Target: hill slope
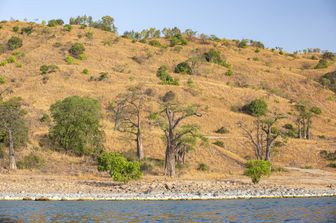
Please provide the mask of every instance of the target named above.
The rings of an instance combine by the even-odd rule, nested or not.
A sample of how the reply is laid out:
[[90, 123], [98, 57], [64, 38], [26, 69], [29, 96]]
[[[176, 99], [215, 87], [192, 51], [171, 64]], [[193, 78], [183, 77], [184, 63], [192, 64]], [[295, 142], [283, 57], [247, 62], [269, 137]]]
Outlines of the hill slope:
[[[285, 146], [276, 149], [272, 159], [276, 165], [284, 166], [325, 168], [327, 162], [318, 156], [320, 150], [334, 150], [336, 135], [336, 101], [334, 92], [325, 89], [315, 80], [325, 73], [336, 69], [335, 63], [326, 69], [312, 69], [319, 61], [311, 59], [312, 54], [300, 54], [293, 56], [262, 48], [258, 53], [255, 47], [238, 48], [235, 41], [227, 40], [221, 42], [209, 41], [206, 45], [196, 38], [185, 46], [161, 48], [119, 37], [112, 33], [90, 28], [81, 29], [76, 25], [69, 33], [60, 26], [46, 29], [41, 25], [33, 24], [33, 33], [29, 35], [13, 33], [13, 26], [26, 27], [28, 23], [16, 22], [2, 23], [0, 33], [0, 40], [5, 44], [11, 36], [19, 36], [23, 41], [23, 46], [13, 52], [7, 51], [0, 55], [0, 62], [16, 51], [25, 54], [17, 56], [17, 62], [0, 66], [0, 73], [7, 81], [0, 88], [4, 89], [9, 87], [11, 91], [4, 98], [19, 96], [23, 98], [28, 115], [30, 131], [30, 140], [28, 148], [19, 152], [19, 158], [31, 151], [35, 151], [47, 160], [47, 164], [41, 171], [49, 173], [82, 174], [95, 173], [95, 168], [91, 161], [86, 158], [79, 158], [49, 150], [46, 141], [48, 125], [39, 121], [42, 115], [48, 112], [49, 106], [56, 101], [72, 95], [88, 96], [98, 99], [104, 109], [104, 117], [102, 123], [106, 136], [105, 146], [108, 150], [135, 153], [135, 145], [132, 141], [125, 139], [124, 135], [113, 130], [113, 124], [108, 118], [105, 110], [109, 102], [130, 86], [141, 84], [156, 90], [157, 95], [162, 95], [169, 90], [175, 91], [180, 101], [187, 103], [201, 103], [210, 109], [204, 117], [192, 121], [200, 125], [203, 133], [209, 137], [211, 142], [218, 140], [224, 141], [224, 148], [212, 145], [200, 147], [188, 154], [187, 159], [188, 166], [180, 171], [181, 176], [196, 177], [206, 175], [195, 170], [199, 163], [207, 163], [211, 170], [207, 177], [241, 173], [245, 158], [254, 156], [253, 149], [237, 126], [238, 120], [251, 124], [254, 118], [234, 110], [256, 98], [264, 98], [272, 111], [282, 112], [289, 117], [281, 124], [294, 123], [295, 119], [292, 115], [294, 103], [304, 100], [322, 109], [323, 114], [313, 120], [312, 141], [290, 138]], [[186, 60], [195, 54], [196, 49], [204, 53], [215, 46], [232, 66], [234, 76], [225, 76], [227, 68], [211, 63], [202, 63], [197, 70], [198, 75], [181, 75], [173, 73], [175, 65]], [[155, 128], [149, 128], [144, 134], [144, 147], [146, 156], [163, 160], [165, 147], [161, 139], [162, 132]], [[84, 43], [86, 59], [70, 65], [64, 61], [71, 44], [76, 42]], [[180, 86], [161, 85], [156, 75], [157, 68], [167, 63], [173, 76], [180, 78]], [[44, 79], [40, 72], [40, 65], [56, 64], [60, 70], [49, 74]], [[101, 72], [108, 72], [109, 79], [102, 81], [89, 81], [90, 76], [98, 77]], [[217, 134], [213, 132], [223, 126], [230, 131], [225, 134]], [[195, 85], [193, 89], [187, 84], [190, 77]], [[169, 45], [169, 40], [159, 39], [162, 45]], [[93, 32], [93, 39], [86, 37], [87, 32]], [[83, 69], [89, 69], [89, 75], [83, 75]], [[157, 167], [157, 174], [162, 174], [162, 168]], [[320, 57], [319, 53], [314, 56]]]

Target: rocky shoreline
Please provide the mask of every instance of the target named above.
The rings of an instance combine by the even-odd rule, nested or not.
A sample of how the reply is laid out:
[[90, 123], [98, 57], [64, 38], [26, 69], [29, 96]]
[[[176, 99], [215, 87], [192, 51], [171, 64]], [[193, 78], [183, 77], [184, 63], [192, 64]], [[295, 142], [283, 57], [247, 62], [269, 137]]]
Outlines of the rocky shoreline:
[[248, 189], [232, 189], [234, 190], [227, 189], [223, 191], [193, 192], [179, 192], [177, 193], [170, 191], [153, 192], [149, 191], [136, 193], [66, 193], [31, 193], [27, 192], [17, 193], [0, 193], [0, 200], [24, 200], [47, 201], [69, 201], [92, 200], [199, 200], [222, 199], [242, 199], [265, 198], [290, 198], [327, 197], [336, 196], [336, 189], [328, 188], [330, 189], [314, 189], [292, 188], [265, 188], [263, 189], [252, 188]]

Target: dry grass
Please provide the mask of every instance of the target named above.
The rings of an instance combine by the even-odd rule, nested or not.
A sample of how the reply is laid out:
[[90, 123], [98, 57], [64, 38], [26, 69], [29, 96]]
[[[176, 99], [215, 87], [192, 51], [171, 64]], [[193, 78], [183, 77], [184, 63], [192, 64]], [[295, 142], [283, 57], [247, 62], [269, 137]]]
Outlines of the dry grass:
[[[223, 176], [242, 172], [242, 167], [236, 161], [241, 161], [247, 156], [253, 157], [253, 150], [238, 128], [236, 123], [241, 120], [251, 123], [253, 118], [230, 110], [232, 106], [240, 106], [256, 98], [262, 97], [269, 103], [272, 110], [282, 112], [286, 114], [292, 110], [292, 101], [306, 100], [323, 109], [323, 116], [314, 120], [313, 136], [324, 135], [330, 140], [316, 140], [306, 141], [293, 139], [274, 156], [273, 161], [281, 166], [301, 166], [305, 165], [322, 168], [327, 164], [319, 158], [318, 153], [321, 149], [331, 150], [334, 146], [332, 142], [336, 137], [336, 102], [326, 99], [334, 94], [322, 88], [314, 79], [331, 70], [335, 70], [335, 65], [323, 70], [302, 69], [303, 64], [309, 64], [312, 68], [318, 61], [309, 59], [309, 56], [299, 55], [295, 58], [265, 49], [256, 54], [254, 48], [238, 49], [231, 40], [227, 46], [216, 46], [233, 67], [234, 76], [228, 77], [224, 75], [227, 69], [214, 64], [202, 64], [198, 71], [200, 75], [192, 77], [196, 87], [197, 94], [191, 94], [187, 89], [188, 75], [172, 75], [180, 79], [180, 86], [169, 86], [159, 85], [155, 73], [159, 66], [166, 64], [173, 70], [174, 66], [190, 57], [194, 49], [199, 48], [205, 51], [217, 44], [202, 45], [192, 41], [179, 52], [169, 48], [163, 50], [141, 43], [134, 43], [130, 40], [122, 38], [109, 46], [103, 45], [103, 41], [117, 39], [115, 35], [101, 30], [75, 27], [71, 32], [63, 32], [61, 27], [49, 28], [49, 35], [41, 34], [44, 27], [34, 24], [34, 33], [29, 36], [20, 35], [23, 41], [23, 47], [17, 50], [25, 53], [24, 57], [17, 59], [23, 66], [19, 68], [12, 64], [0, 67], [0, 73], [10, 80], [0, 88], [10, 86], [14, 92], [5, 97], [21, 96], [25, 101], [30, 127], [30, 143], [27, 151], [39, 144], [39, 139], [48, 132], [48, 127], [38, 121], [44, 112], [48, 112], [49, 106], [56, 101], [72, 95], [90, 96], [99, 100], [104, 108], [118, 94], [124, 91], [129, 86], [141, 83], [156, 90], [159, 95], [169, 90], [175, 91], [182, 102], [189, 103], [200, 103], [209, 107], [208, 115], [192, 121], [200, 125], [205, 135], [217, 135], [213, 132], [221, 126], [226, 126], [231, 132], [224, 137], [225, 149], [213, 146], [201, 147], [187, 155], [188, 168], [181, 170], [182, 176], [189, 178], [201, 176]], [[82, 161], [83, 158], [77, 158], [51, 151], [44, 147], [40, 153], [47, 158], [49, 164], [46, 172], [62, 172], [66, 174], [79, 174], [81, 167], [85, 173], [91, 168], [95, 168], [91, 161]], [[121, 134], [113, 130], [113, 124], [105, 117], [102, 122], [106, 135], [106, 149], [124, 152], [134, 149], [134, 143], [123, 138]], [[146, 129], [144, 142], [145, 152], [148, 157], [164, 159], [164, 146], [160, 138], [161, 134], [160, 129]], [[87, 59], [69, 66], [64, 60], [72, 42], [82, 42], [85, 46]], [[13, 35], [18, 35], [11, 31], [13, 26], [24, 27], [28, 24], [9, 22], [3, 24], [0, 34], [0, 39], [4, 43]], [[61, 70], [49, 75], [49, 80], [43, 84], [39, 69], [42, 64], [56, 64]], [[100, 72], [108, 72], [110, 78], [106, 81], [88, 81], [89, 75], [98, 76]], [[201, 173], [195, 169], [200, 162], [210, 165], [211, 173]], [[93, 39], [89, 40], [83, 34], [89, 30], [93, 31]], [[134, 61], [131, 57], [142, 57], [141, 63]], [[90, 75], [82, 74], [84, 67], [90, 71]], [[0, 60], [8, 57], [9, 53], [0, 55]], [[128, 68], [124, 72], [120, 71], [121, 66]], [[168, 40], [160, 40], [162, 44], [168, 44]], [[60, 47], [55, 48], [54, 43], [60, 43]], [[79, 39], [78, 34], [84, 36]], [[252, 60], [256, 56], [258, 61]]]

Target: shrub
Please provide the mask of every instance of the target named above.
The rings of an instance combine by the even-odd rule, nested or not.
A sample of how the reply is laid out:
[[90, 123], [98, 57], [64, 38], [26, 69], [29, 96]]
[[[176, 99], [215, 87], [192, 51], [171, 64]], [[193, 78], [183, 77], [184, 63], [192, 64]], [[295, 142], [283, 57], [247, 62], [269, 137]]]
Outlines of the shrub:
[[183, 37], [181, 34], [177, 34], [173, 36], [170, 40], [170, 46], [173, 47], [177, 45], [187, 45], [188, 41], [184, 38]]
[[28, 35], [30, 35], [33, 31], [33, 27], [32, 26], [28, 26], [21, 29], [21, 31], [22, 34], [25, 33]]
[[50, 27], [54, 27], [58, 25], [63, 25], [64, 23], [65, 22], [61, 19], [53, 19], [48, 21], [48, 26]]
[[1, 75], [0, 76], [0, 84], [4, 84], [6, 81], [5, 77]]
[[327, 167], [336, 168], [336, 163], [329, 163], [327, 166]]
[[150, 45], [156, 47], [162, 47], [161, 43], [157, 40], [151, 40], [147, 43]]
[[310, 111], [315, 114], [320, 115], [322, 112], [321, 108], [315, 106], [311, 108]]
[[321, 80], [319, 80], [322, 85], [328, 88], [336, 93], [336, 71], [332, 72], [330, 72], [323, 75], [320, 79]]
[[64, 24], [63, 30], [68, 32], [72, 32], [71, 31], [73, 27], [71, 25], [67, 24], [65, 26]]
[[74, 57], [78, 59], [80, 59], [82, 54], [85, 52], [85, 48], [83, 44], [81, 43], [74, 43], [69, 50], [69, 53]]
[[253, 116], [258, 117], [265, 115], [267, 113], [268, 109], [267, 103], [263, 100], [261, 99], [257, 99], [250, 102], [250, 103], [244, 106], [243, 105], [242, 111], [246, 113]]
[[12, 29], [13, 32], [18, 32], [19, 31], [19, 27], [18, 26], [14, 26]]
[[327, 152], [326, 150], [322, 150], [321, 152], [320, 150], [320, 156], [323, 158], [327, 160], [336, 160], [336, 151], [334, 152]]
[[214, 142], [213, 143], [213, 144], [218, 146], [224, 148], [224, 142], [220, 141], [216, 141]]
[[222, 134], [228, 133], [229, 132], [225, 127], [221, 127], [215, 131], [215, 133]]
[[86, 75], [90, 74], [89, 73], [89, 71], [86, 67], [85, 69], [83, 69], [82, 73]]
[[65, 59], [66, 63], [70, 65], [73, 64], [75, 64], [75, 58], [69, 55], [67, 55]]
[[234, 74], [232, 70], [230, 69], [229, 69], [225, 72], [225, 76], [232, 76]]
[[17, 167], [20, 169], [38, 169], [44, 166], [45, 165], [45, 161], [41, 157], [37, 155], [32, 152], [28, 155], [23, 157], [23, 159], [17, 162]]
[[140, 163], [138, 162], [128, 161], [125, 157], [118, 153], [112, 152], [103, 152], [98, 158], [98, 170], [101, 171], [108, 171], [110, 175], [114, 181], [124, 182], [124, 183], [129, 181], [132, 180], [136, 180], [141, 178], [142, 174], [140, 170]]
[[162, 84], [169, 85], [179, 85], [179, 80], [172, 77], [168, 72], [168, 67], [165, 65], [164, 65], [160, 67], [159, 68], [157, 72], [156, 76], [160, 78]]
[[108, 79], [109, 77], [108, 78], [108, 73], [106, 72], [101, 72], [98, 78], [97, 77], [97, 81], [103, 81]]
[[261, 160], [248, 160], [246, 164], [246, 168], [245, 175], [251, 177], [252, 181], [254, 184], [258, 183], [263, 176], [269, 176], [271, 173], [271, 164], [269, 161]]
[[10, 50], [14, 50], [18, 48], [22, 47], [23, 43], [22, 44], [22, 39], [21, 39], [18, 37], [13, 36], [8, 40], [7, 45], [8, 49]]
[[177, 64], [174, 70], [175, 73], [180, 73], [187, 74], [191, 75], [192, 73], [192, 69], [188, 63], [186, 62], [181, 62], [183, 63], [179, 63], [178, 66]]
[[49, 115], [47, 113], [43, 113], [40, 119], [40, 122], [45, 123], [50, 123], [51, 119]]
[[41, 75], [42, 74], [52, 73], [58, 71], [59, 69], [57, 65], [42, 65], [40, 68]]
[[208, 165], [204, 163], [200, 163], [198, 166], [197, 170], [202, 171], [209, 171], [209, 166]]
[[334, 60], [336, 56], [334, 56], [336, 55], [331, 52], [327, 52], [329, 51], [325, 52], [322, 54], [322, 58], [326, 60]]
[[68, 97], [51, 105], [50, 110], [54, 124], [49, 131], [49, 135], [54, 143], [62, 148], [66, 151], [72, 152], [77, 155], [94, 155], [100, 152], [103, 147], [102, 143], [103, 137], [103, 132], [100, 125], [101, 111], [100, 106], [98, 101], [94, 99], [86, 97], [72, 96], [73, 97]]
[[247, 39], [243, 39], [238, 43], [238, 47], [241, 48], [247, 48], [248, 45], [246, 44], [248, 44], [248, 40]]
[[225, 61], [225, 60], [221, 58], [220, 51], [215, 49], [210, 49], [209, 51], [203, 54], [204, 59], [208, 62], [209, 62], [221, 65], [226, 67], [229, 68], [232, 66]]
[[16, 63], [17, 60], [15, 56], [12, 55], [10, 56], [6, 59], [7, 63]]
[[174, 100], [176, 98], [176, 94], [172, 91], [167, 91], [169, 92], [166, 92], [162, 98], [163, 103], [164, 102], [168, 102]]
[[330, 65], [329, 64], [328, 60], [324, 59], [320, 59], [318, 63], [315, 67], [315, 69], [321, 69], [326, 68]]
[[94, 39], [93, 38], [93, 32], [89, 31], [85, 33], [85, 37], [90, 40]]

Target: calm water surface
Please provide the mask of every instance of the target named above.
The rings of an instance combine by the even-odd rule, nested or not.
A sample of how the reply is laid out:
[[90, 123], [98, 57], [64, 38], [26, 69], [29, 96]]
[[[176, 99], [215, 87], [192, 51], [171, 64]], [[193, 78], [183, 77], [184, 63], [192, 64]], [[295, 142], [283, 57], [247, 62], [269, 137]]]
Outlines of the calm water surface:
[[26, 201], [0, 201], [0, 223], [25, 222], [91, 222], [296, 222], [336, 222], [336, 197], [331, 198], [316, 198], [294, 199], [262, 199], [240, 200], [221, 200], [199, 201], [50, 201], [46, 202]]

